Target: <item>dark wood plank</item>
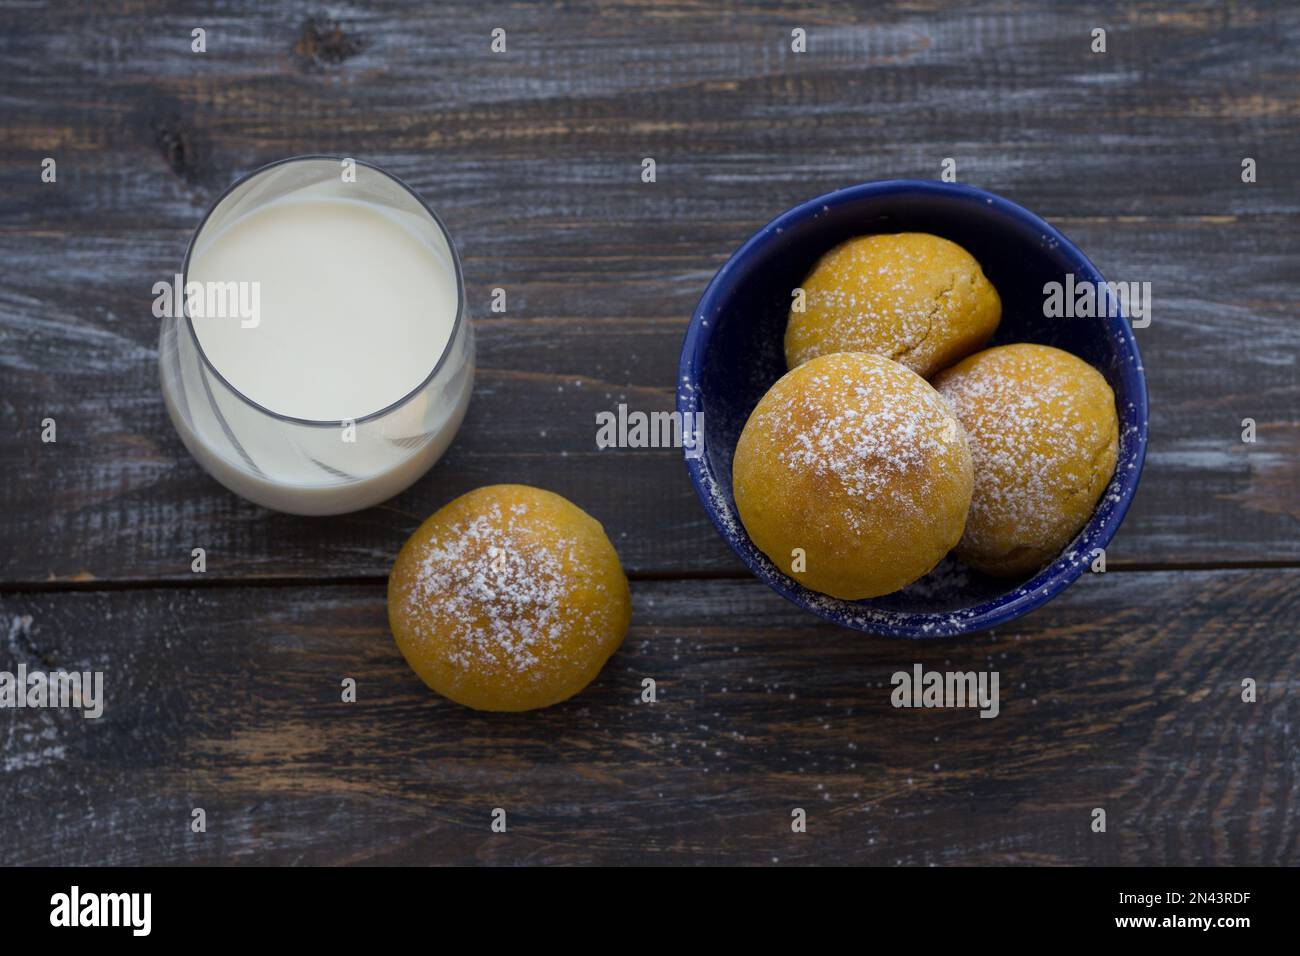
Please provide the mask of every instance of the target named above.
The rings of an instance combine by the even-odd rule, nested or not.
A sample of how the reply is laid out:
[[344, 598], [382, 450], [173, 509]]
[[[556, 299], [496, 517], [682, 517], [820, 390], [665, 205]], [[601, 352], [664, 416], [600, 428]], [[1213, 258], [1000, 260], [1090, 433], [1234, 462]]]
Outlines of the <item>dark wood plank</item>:
[[[390, 638], [379, 586], [176, 588], [0, 597], [0, 666], [105, 670], [108, 704], [99, 721], [65, 711], [0, 710], [0, 863], [425, 863], [754, 862], [1206, 864], [1295, 862], [1300, 849], [1297, 760], [1300, 570], [1114, 573], [1087, 577], [1056, 601], [1010, 628], [953, 642], [913, 643], [873, 639], [818, 623], [753, 581], [638, 583], [630, 637], [593, 686], [566, 705], [524, 715], [479, 715], [434, 696], [408, 670]], [[987, 720], [968, 710], [896, 710], [890, 706], [890, 675], [916, 662], [938, 670], [995, 669], [1000, 674], [1001, 714]], [[358, 703], [339, 702], [340, 680], [357, 679]], [[658, 681], [659, 702], [638, 701], [643, 677]], [[207, 811], [208, 833], [189, 832], [190, 809]], [[507, 810], [508, 833], [488, 832], [494, 807]], [[1107, 833], [1089, 831], [1092, 808], [1108, 811]], [[808, 811], [807, 834], [790, 832], [794, 807]], [[1259, 703], [1241, 702], [1240, 681], [1258, 682]]]
[[[397, 173], [435, 178], [453, 198], [505, 224], [567, 217], [584, 203], [601, 201], [609, 218], [633, 217], [640, 185], [619, 166], [659, 152], [672, 205], [657, 218], [736, 219], [738, 192], [763, 193], [782, 206], [818, 187], [858, 182], [874, 167], [899, 175], [937, 176], [940, 159], [953, 154], [970, 181], [1004, 184], [1046, 212], [1152, 215], [1297, 211], [1298, 199], [1283, 173], [1298, 122], [1294, 58], [1300, 15], [1286, 3], [1135, 3], [1108, 10], [985, 1], [954, 11], [938, 0], [872, 6], [833, 2], [719, 11], [706, 2], [644, 0], [511, 6], [383, 1], [344, 19], [334, 53], [303, 59], [304, 30], [318, 29], [319, 5], [309, 0], [268, 4], [244, 0], [203, 15], [172, 4], [70, 4], [8, 11], [0, 54], [13, 79], [6, 125], [5, 181], [26, 183], [29, 165], [56, 147], [71, 155], [74, 180], [129, 222], [156, 228], [159, 211], [192, 208], [226, 185], [228, 172], [308, 148], [389, 156]], [[17, 195], [12, 201], [18, 222], [43, 227], [86, 224], [76, 196], [35, 205]], [[1240, 188], [1238, 162], [1257, 151], [1265, 173], [1250, 191]], [[794, 25], [809, 30], [810, 53], [791, 54], [788, 39]], [[510, 32], [510, 53], [490, 53], [489, 32], [500, 25]], [[1107, 54], [1090, 53], [1090, 31], [1098, 25], [1110, 30]], [[209, 52], [190, 53], [189, 30], [207, 24]], [[102, 163], [105, 151], [135, 155], [132, 166]]]
[[[943, 155], [957, 156], [961, 178], [1005, 193], [1061, 224], [1111, 277], [1153, 282], [1156, 319], [1140, 336], [1152, 388], [1152, 462], [1112, 558], [1132, 565], [1296, 562], [1300, 396], [1296, 367], [1300, 204], [1287, 172], [1300, 144], [1295, 58], [1300, 15], [1288, 5], [1136, 4], [1100, 16], [1050, 4], [977, 4], [962, 14], [925, 2], [861, 11], [840, 3], [717, 14], [704, 4], [627, 2], [545, 8], [385, 3], [342, 24], [340, 39], [309, 3], [237, 4], [211, 19], [162, 4], [0, 10], [0, 61], [10, 78], [0, 130], [0, 410], [0, 584], [65, 579], [186, 579], [191, 547], [207, 547], [213, 576], [347, 577], [382, 574], [408, 531], [454, 494], [491, 481], [525, 480], [573, 497], [605, 523], [634, 573], [740, 572], [700, 510], [673, 454], [596, 451], [593, 414], [622, 402], [647, 410], [668, 407], [684, 323], [711, 274], [756, 227], [797, 200], [850, 182], [894, 176], [934, 176]], [[311, 521], [272, 515], [229, 496], [190, 462], [164, 415], [156, 386], [156, 322], [148, 315], [151, 283], [171, 274], [205, 205], [238, 174], [272, 158], [314, 149], [358, 154], [385, 164], [427, 195], [447, 218], [464, 251], [483, 362], [469, 421], [449, 456], [427, 479], [386, 506], [337, 520]], [[810, 30], [812, 53], [796, 57], [784, 42], [796, 22]], [[1088, 54], [1087, 33], [1097, 21], [1110, 27], [1110, 53]], [[509, 30], [510, 54], [490, 55], [486, 36], [498, 24]], [[1260, 182], [1246, 187], [1237, 175], [1242, 153], [1260, 161]], [[188, 30], [202, 22], [209, 29], [209, 53], [189, 53]], [[490, 288], [509, 289], [509, 315], [486, 314]], [[59, 157], [59, 185], [38, 182], [42, 156]], [[659, 183], [639, 183], [641, 156], [660, 159]], [[40, 420], [59, 421], [59, 444], [39, 443]], [[1259, 422], [1259, 444], [1239, 442], [1243, 417]]]

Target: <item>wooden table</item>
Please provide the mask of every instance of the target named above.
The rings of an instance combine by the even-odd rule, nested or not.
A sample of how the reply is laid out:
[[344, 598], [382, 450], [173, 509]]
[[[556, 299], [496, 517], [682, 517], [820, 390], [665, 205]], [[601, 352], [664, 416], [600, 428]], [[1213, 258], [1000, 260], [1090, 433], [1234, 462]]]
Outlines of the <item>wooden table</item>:
[[[1300, 391], [1297, 368], [1300, 231], [1300, 12], [1291, 4], [1137, 2], [1086, 10], [1045, 1], [977, 3], [961, 13], [927, 0], [863, 9], [836, 3], [721, 8], [695, 1], [514, 4], [383, 2], [334, 24], [315, 2], [12, 4], [0, 11], [0, 462], [0, 668], [104, 670], [108, 703], [99, 721], [65, 710], [0, 710], [0, 863], [44, 863], [1295, 863], [1299, 857]], [[1153, 283], [1153, 323], [1137, 333], [1150, 380], [1150, 450], [1141, 489], [1107, 563], [1042, 610], [996, 631], [919, 646], [845, 632], [802, 613], [750, 577], [710, 527], [675, 452], [596, 449], [596, 411], [670, 409], [681, 336], [712, 272], [761, 224], [802, 199], [861, 180], [938, 176], [950, 156], [961, 180], [1005, 194], [1062, 227], [1110, 278]], [[160, 403], [151, 285], [172, 275], [205, 208], [235, 177], [276, 158], [310, 152], [359, 156], [402, 176], [438, 209], [461, 247], [481, 360], [470, 415], [449, 454], [427, 477], [386, 505], [328, 520], [272, 514], [223, 491], [185, 452]], [[585, 694], [547, 712], [479, 715], [430, 694], [403, 663], [385, 624], [385, 576], [404, 537], [449, 498], [484, 483], [531, 482], [569, 497], [604, 522], [632, 580], [635, 619], [625, 645]], [[918, 662], [937, 669], [997, 668], [1002, 679], [1002, 715], [892, 709], [889, 676]], [[658, 703], [639, 702], [645, 676], [658, 681]], [[508, 313], [488, 309], [495, 287], [508, 290]], [[1107, 53], [1091, 53], [1093, 27], [1107, 29]], [[642, 158], [657, 160], [657, 183], [641, 182]], [[808, 52], [791, 53], [792, 29], [806, 29]], [[191, 572], [192, 548], [206, 548], [207, 572]], [[1257, 161], [1258, 182], [1242, 183], [1242, 158]], [[357, 680], [358, 702], [340, 702], [345, 677]], [[493, 28], [506, 29], [507, 52], [490, 51]], [[57, 182], [41, 182], [43, 158], [57, 160]], [[507, 810], [507, 833], [489, 830], [496, 807]], [[191, 52], [193, 28], [206, 29], [206, 53]], [[1257, 681], [1258, 702], [1240, 700], [1245, 677]], [[792, 833], [793, 809], [807, 811], [807, 833]], [[1107, 832], [1090, 830], [1095, 807], [1107, 810]], [[1242, 442], [1242, 419], [1257, 422], [1257, 442]], [[57, 442], [41, 442], [44, 419], [57, 421]]]

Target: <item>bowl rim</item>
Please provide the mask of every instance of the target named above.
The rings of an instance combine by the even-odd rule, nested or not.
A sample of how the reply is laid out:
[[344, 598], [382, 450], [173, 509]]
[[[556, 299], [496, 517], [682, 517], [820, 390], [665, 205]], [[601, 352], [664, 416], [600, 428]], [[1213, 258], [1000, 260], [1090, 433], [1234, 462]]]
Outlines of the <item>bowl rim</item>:
[[[1144, 465], [1148, 434], [1148, 399], [1144, 368], [1133, 332], [1121, 307], [1114, 317], [1104, 316], [1107, 334], [1116, 338], [1122, 352], [1130, 358], [1118, 371], [1137, 422], [1126, 455], [1122, 442], [1115, 472], [1102, 498], [1114, 487], [1118, 496], [1101, 527], [1094, 529], [1101, 503], [1071, 543], [1088, 534], [1091, 544], [1082, 557], [1069, 546], [1048, 565], [1012, 591], [964, 610], [937, 612], [904, 612], [836, 598], [811, 590], [788, 576], [757, 551], [737, 514], [730, 529], [718, 513], [707, 485], [717, 483], [706, 454], [687, 449], [684, 455], [688, 474], [697, 496], [719, 535], [757, 578], [795, 605], [843, 627], [883, 637], [921, 639], [953, 637], [1005, 624], [1047, 603], [1080, 577], [1095, 548], [1105, 548], [1121, 525], [1136, 492]], [[1068, 260], [1074, 274], [1095, 283], [1106, 281], [1078, 246], [1053, 225], [1017, 203], [978, 187], [930, 180], [892, 179], [856, 184], [811, 198], [776, 216], [746, 240], [717, 271], [705, 289], [689, 321], [683, 341], [676, 386], [676, 411], [682, 415], [703, 411], [696, 385], [701, 379], [704, 353], [715, 327], [706, 320], [735, 289], [745, 262], [789, 225], [839, 205], [881, 196], [911, 194], [979, 202], [1039, 231]], [[1122, 432], [1128, 416], [1119, 411]]]

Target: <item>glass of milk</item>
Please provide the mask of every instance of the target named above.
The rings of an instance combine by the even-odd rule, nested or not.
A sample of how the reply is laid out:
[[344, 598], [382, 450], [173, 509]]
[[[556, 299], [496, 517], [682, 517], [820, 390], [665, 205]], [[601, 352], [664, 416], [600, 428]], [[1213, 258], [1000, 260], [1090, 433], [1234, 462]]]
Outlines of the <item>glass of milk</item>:
[[392, 497], [421, 477], [446, 450], [464, 417], [472, 388], [474, 350], [459, 259], [447, 231], [432, 210], [408, 186], [373, 165], [342, 158], [309, 156], [276, 162], [241, 179], [217, 201], [192, 237], [160, 335], [160, 372], [165, 405], [187, 449], [210, 474], [231, 491], [268, 508], [308, 516], [360, 510]]

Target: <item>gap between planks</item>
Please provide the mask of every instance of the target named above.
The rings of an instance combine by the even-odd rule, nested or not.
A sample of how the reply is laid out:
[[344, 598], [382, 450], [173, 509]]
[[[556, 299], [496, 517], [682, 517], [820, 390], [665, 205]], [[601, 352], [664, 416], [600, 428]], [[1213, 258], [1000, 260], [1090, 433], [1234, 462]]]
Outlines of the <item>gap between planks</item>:
[[[370, 574], [366, 575], [321, 577], [297, 575], [250, 577], [212, 577], [144, 579], [108, 579], [0, 582], [0, 597], [7, 594], [149, 590], [217, 589], [286, 587], [356, 586], [386, 585], [387, 575]], [[1262, 560], [1257, 561], [1199, 562], [1108, 563], [1106, 573], [1201, 572], [1300, 569], [1300, 560]], [[629, 581], [640, 582], [736, 580], [758, 579], [744, 570], [697, 571], [634, 571], [627, 574]]]

